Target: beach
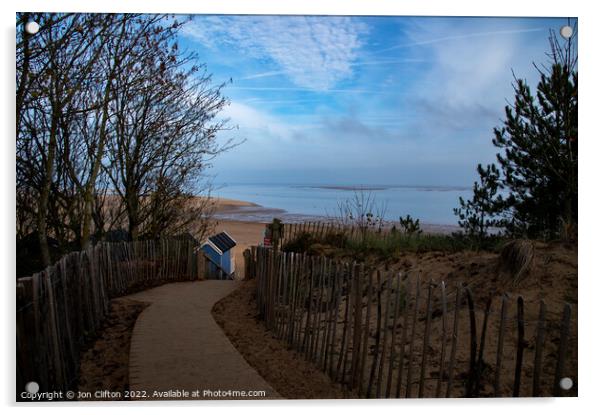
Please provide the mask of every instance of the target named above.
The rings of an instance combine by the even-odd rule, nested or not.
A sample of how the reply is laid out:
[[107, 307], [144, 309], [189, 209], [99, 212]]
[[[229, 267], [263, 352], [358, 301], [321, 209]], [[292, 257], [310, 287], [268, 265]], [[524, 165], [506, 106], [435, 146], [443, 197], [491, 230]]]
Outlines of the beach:
[[226, 231], [237, 243], [233, 250], [235, 257], [235, 267], [237, 275], [241, 276], [244, 269], [244, 261], [243, 254], [244, 250], [254, 245], [258, 245], [262, 241], [265, 227], [266, 224], [254, 222], [232, 221], [218, 221], [215, 228], [216, 232]]
[[351, 208], [354, 214], [358, 214], [357, 209], [358, 203], [364, 204], [363, 209], [381, 217], [388, 222], [398, 223], [400, 217], [410, 216], [420, 220], [421, 225], [428, 226], [437, 225], [456, 226], [458, 219], [452, 209], [459, 207], [459, 197], [469, 200], [472, 194], [472, 188], [453, 186], [389, 185], [320, 185], [285, 183], [239, 184], [216, 184], [212, 196], [222, 199], [251, 202], [247, 203], [230, 202], [226, 209], [218, 213], [217, 218], [225, 220], [246, 220], [256, 222], [270, 222], [275, 216], [287, 223], [297, 223], [308, 221], [330, 220], [341, 217], [346, 208]]
[[[262, 242], [266, 223], [270, 223], [272, 218], [279, 218], [288, 223], [295, 222], [329, 220], [327, 216], [315, 216], [295, 214], [276, 208], [262, 206], [252, 202], [226, 198], [215, 198], [216, 210], [214, 215], [215, 223], [215, 232], [226, 232], [238, 243], [234, 249], [236, 270], [244, 270], [243, 251], [251, 246], [258, 245]], [[446, 224], [420, 224], [425, 233], [435, 233], [450, 234], [458, 230], [458, 226]], [[237, 275], [242, 276], [238, 271]]]
[[[251, 221], [237, 220], [226, 220], [216, 219], [216, 223], [215, 232], [226, 232], [238, 243], [233, 249], [235, 257], [235, 267], [237, 275], [242, 276], [242, 270], [244, 270], [244, 262], [243, 251], [253, 245], [257, 245], [262, 241], [265, 227], [265, 223]], [[251, 208], [264, 209], [254, 203], [237, 200], [220, 198], [216, 200], [216, 215], [239, 212], [242, 210]]]

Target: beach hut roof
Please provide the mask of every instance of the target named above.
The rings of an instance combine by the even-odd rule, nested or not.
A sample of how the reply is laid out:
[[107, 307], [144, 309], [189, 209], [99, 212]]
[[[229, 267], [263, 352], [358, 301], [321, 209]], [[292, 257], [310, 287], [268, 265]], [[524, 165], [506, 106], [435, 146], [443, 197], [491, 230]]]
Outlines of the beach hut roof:
[[208, 238], [211, 243], [216, 247], [223, 253], [229, 250], [233, 247], [236, 246], [236, 242], [229, 234], [225, 232], [220, 233], [215, 235]]

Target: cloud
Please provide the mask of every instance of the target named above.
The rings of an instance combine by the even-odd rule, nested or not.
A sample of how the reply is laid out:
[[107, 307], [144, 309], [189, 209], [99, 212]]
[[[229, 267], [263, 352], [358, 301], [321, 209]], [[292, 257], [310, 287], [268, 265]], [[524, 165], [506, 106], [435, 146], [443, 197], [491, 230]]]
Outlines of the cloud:
[[279, 69], [255, 76], [270, 76], [276, 73], [284, 73], [295, 85], [316, 90], [328, 90], [342, 80], [350, 78], [353, 74], [352, 65], [359, 55], [359, 51], [363, 44], [361, 38], [369, 28], [360, 21], [346, 17], [292, 16], [211, 16], [199, 17], [184, 27], [183, 31], [185, 35], [194, 39], [207, 47], [217, 50], [223, 47], [235, 48], [238, 52], [259, 60], [269, 60]]
[[[410, 63], [422, 63], [425, 61], [421, 59], [389, 59], [387, 60], [371, 60], [359, 61], [349, 64], [350, 67], [375, 66], [394, 65], [404, 65]], [[278, 71], [269, 71], [257, 73], [245, 76], [238, 79], [243, 80], [249, 80], [276, 76], [287, 75], [288, 71], [280, 70]]]
[[431, 99], [423, 98], [417, 98], [412, 100], [415, 108], [419, 112], [430, 115], [431, 120], [437, 120], [436, 127], [443, 132], [455, 133], [455, 132], [468, 129], [484, 123], [493, 127], [494, 123], [498, 121], [500, 114], [500, 105], [492, 107], [484, 105], [479, 102], [468, 103], [464, 102], [435, 101]]
[[465, 19], [444, 21], [420, 20], [404, 28], [403, 35], [409, 44], [422, 45], [411, 52], [413, 56], [424, 58], [432, 62], [408, 92], [408, 105], [416, 114], [415, 120], [409, 128], [422, 134], [440, 138], [442, 142], [446, 141], [462, 146], [473, 155], [476, 162], [491, 162], [496, 150], [491, 144], [492, 129], [501, 122], [507, 100], [513, 100], [512, 69], [520, 76], [531, 76], [534, 72], [530, 62], [545, 56], [546, 34], [544, 29], [531, 26], [535, 24], [531, 20], [526, 28], [520, 20], [504, 19]]
[[[233, 86], [228, 89], [235, 90], [262, 91], [283, 91], [302, 92], [317, 91], [313, 88], [293, 87], [243, 87]], [[341, 88], [337, 89], [324, 89], [319, 92], [334, 93], [364, 94], [395, 94], [398, 92], [392, 91], [384, 91], [373, 89], [349, 88]]]
[[391, 134], [380, 126], [369, 125], [364, 119], [356, 114], [334, 117], [325, 117], [322, 121], [322, 127], [324, 139], [331, 141], [336, 140], [346, 143], [359, 141], [361, 143], [367, 145], [373, 144], [377, 141], [392, 139]]
[[223, 110], [221, 116], [229, 119], [231, 125], [236, 126], [237, 130], [235, 134], [238, 138], [247, 139], [254, 145], [273, 147], [296, 139], [299, 135], [299, 131], [309, 131], [320, 125], [318, 122], [306, 122], [306, 117], [299, 117], [295, 123], [289, 119], [284, 119], [266, 111], [261, 110], [255, 107], [239, 101], [232, 101], [230, 105]]
[[[406, 48], [398, 47], [383, 55], [368, 55], [366, 49], [355, 48], [331, 67], [320, 49], [330, 35], [319, 35], [320, 43], [298, 28], [313, 26], [312, 18], [247, 18], [250, 26], [261, 20], [263, 27], [244, 27], [220, 17], [212, 23], [197, 19], [194, 27], [204, 26], [196, 37], [221, 56], [224, 44], [235, 47], [247, 79], [267, 78], [266, 82], [255, 82], [233, 87], [235, 99], [227, 114], [240, 127], [239, 136], [248, 139], [242, 146], [224, 156], [221, 166], [231, 180], [259, 181], [378, 183], [385, 182], [440, 184], [470, 184], [474, 178], [475, 164], [493, 162], [497, 149], [491, 144], [492, 130], [504, 116], [505, 100], [512, 100], [512, 70], [534, 88], [538, 76], [531, 63], [546, 61], [547, 33], [539, 27], [554, 23], [535, 19], [426, 19], [405, 20], [395, 30], [398, 36], [375, 25], [371, 28], [372, 38], [386, 37], [388, 45], [414, 45]], [[270, 77], [285, 76], [293, 80], [292, 85]], [[264, 25], [269, 26], [271, 40], [256, 33], [269, 30]], [[289, 35], [288, 25], [294, 27], [295, 35]], [[361, 32], [356, 30], [357, 42], [361, 43]], [[306, 94], [317, 89], [320, 94]], [[351, 76], [351, 82], [340, 82]], [[392, 66], [407, 63], [407, 67]]]
[[502, 30], [494, 31], [487, 31], [468, 33], [448, 36], [444, 36], [435, 38], [404, 43], [393, 46], [378, 51], [374, 53], [388, 52], [393, 50], [418, 46], [429, 45], [438, 43], [484, 37], [496, 37], [502, 35], [514, 35], [548, 30], [544, 28], [530, 28], [528, 29]]
[[224, 110], [222, 115], [230, 119], [232, 124], [237, 126], [243, 138], [247, 138], [246, 135], [250, 133], [253, 137], [263, 135], [264, 139], [273, 138], [285, 139], [291, 137], [291, 129], [275, 117], [267, 113], [258, 110], [251, 106], [238, 102], [231, 102], [229, 106]]
[[280, 71], [270, 71], [258, 73], [246, 76], [238, 79], [243, 80], [249, 80], [268, 77], [283, 75], [287, 74], [287, 72], [286, 71], [282, 71], [278, 70]]
[[295, 183], [316, 182], [341, 183], [352, 183], [459, 184], [470, 183], [474, 171], [476, 146], [467, 151], [465, 145], [453, 145], [463, 141], [462, 130], [451, 134], [449, 128], [441, 127], [445, 134], [432, 134], [432, 130], [385, 128], [381, 119], [393, 116], [352, 113], [323, 116], [317, 120], [311, 117], [303, 119], [285, 117], [239, 102], [233, 102], [224, 115], [230, 117], [232, 124], [238, 125], [239, 129], [225, 134], [235, 134], [237, 139], [246, 138], [245, 142], [234, 150], [220, 156], [214, 163], [219, 174], [217, 180], [224, 181], [275, 182], [279, 181]]

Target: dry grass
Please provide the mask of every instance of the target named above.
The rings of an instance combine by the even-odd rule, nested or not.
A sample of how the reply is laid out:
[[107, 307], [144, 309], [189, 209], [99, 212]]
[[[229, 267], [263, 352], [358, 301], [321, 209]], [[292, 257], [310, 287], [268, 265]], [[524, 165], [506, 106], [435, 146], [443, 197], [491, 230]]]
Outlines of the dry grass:
[[524, 240], [514, 240], [504, 244], [501, 250], [499, 260], [499, 268], [502, 273], [508, 273], [512, 278], [513, 284], [515, 287], [529, 271], [534, 257], [534, 245], [532, 241]]

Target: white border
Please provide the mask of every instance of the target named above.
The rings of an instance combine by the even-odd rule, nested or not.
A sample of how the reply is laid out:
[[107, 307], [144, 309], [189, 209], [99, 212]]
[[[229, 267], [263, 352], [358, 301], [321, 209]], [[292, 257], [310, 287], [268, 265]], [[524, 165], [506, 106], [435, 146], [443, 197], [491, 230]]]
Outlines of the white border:
[[494, 3], [470, 0], [449, 1], [441, 0], [406, 0], [402, 1], [382, 0], [327, 0], [323, 1], [293, 0], [284, 1], [274, 0], [225, 0], [210, 2], [174, 0], [166, 2], [137, 0], [119, 1], [114, 0], [91, 2], [71, 0], [48, 1], [32, 0], [18, 1], [16, 8], [20, 11], [36, 11], [107, 12], [141, 12], [231, 14], [312, 14], [335, 15], [431, 15], [454, 16], [489, 16], [493, 15], [504, 16], [576, 16], [580, 10], [589, 8], [586, 2], [574, 1], [570, 2], [554, 0], [540, 1], [508, 0]]
[[205, 243], [202, 246], [208, 245], [214, 249], [220, 256], [223, 256], [224, 253], [210, 240], [208, 238]]

